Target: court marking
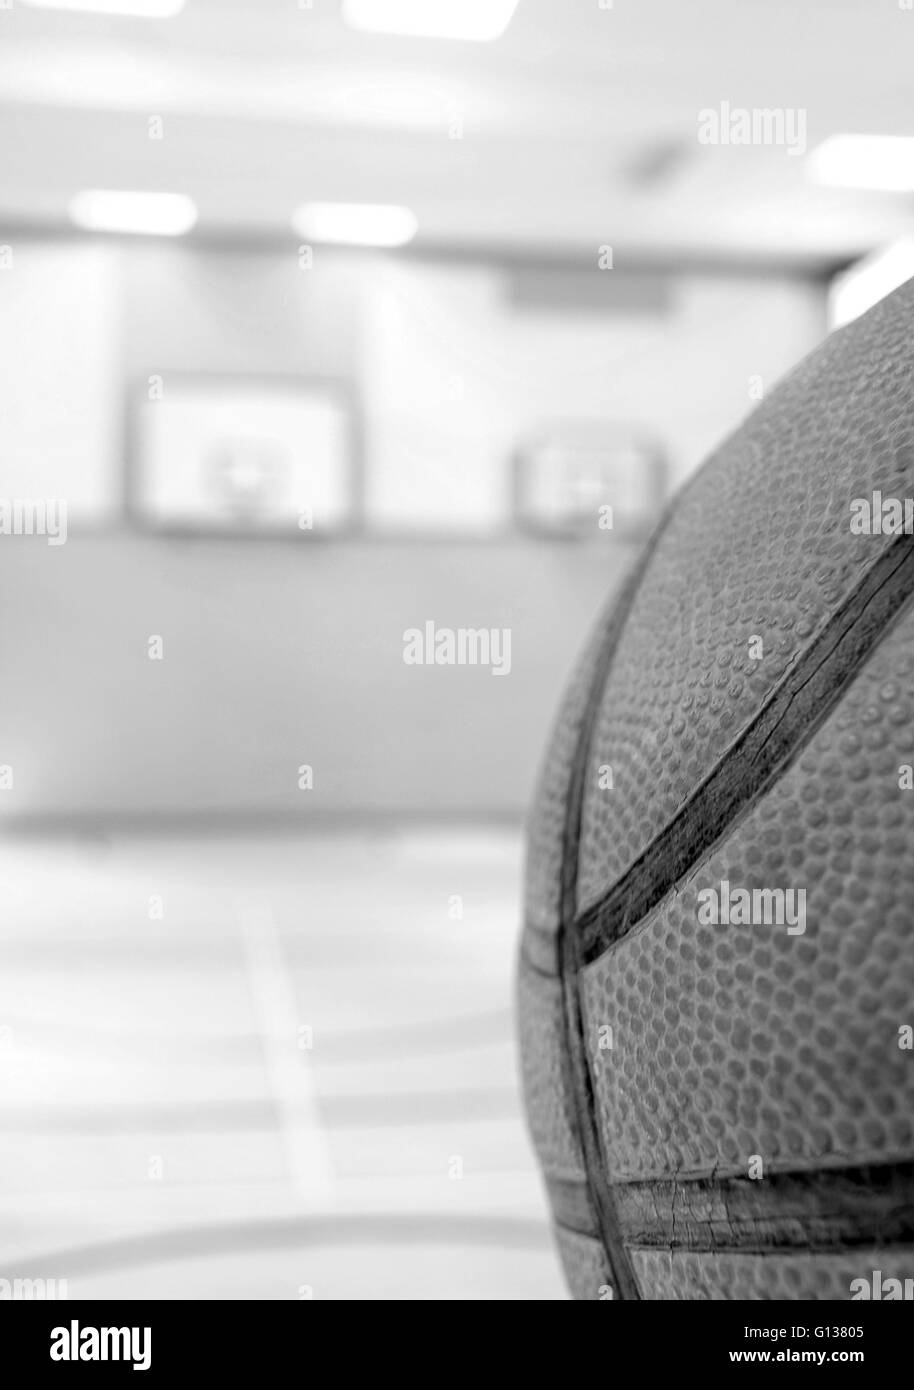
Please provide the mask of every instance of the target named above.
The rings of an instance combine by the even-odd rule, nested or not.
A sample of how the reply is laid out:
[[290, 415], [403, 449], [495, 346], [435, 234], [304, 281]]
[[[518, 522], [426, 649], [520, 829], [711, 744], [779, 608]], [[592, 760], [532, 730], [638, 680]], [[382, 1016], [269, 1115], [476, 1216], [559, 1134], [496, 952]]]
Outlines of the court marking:
[[281, 946], [271, 906], [264, 901], [243, 904], [238, 916], [256, 1028], [261, 1039], [268, 1087], [276, 1109], [276, 1119], [287, 1171], [297, 1195], [311, 1206], [328, 1197], [333, 1191], [333, 1169], [326, 1131], [321, 1119], [317, 1088], [307, 1051], [298, 1046], [301, 1021], [289, 975], [282, 958]]

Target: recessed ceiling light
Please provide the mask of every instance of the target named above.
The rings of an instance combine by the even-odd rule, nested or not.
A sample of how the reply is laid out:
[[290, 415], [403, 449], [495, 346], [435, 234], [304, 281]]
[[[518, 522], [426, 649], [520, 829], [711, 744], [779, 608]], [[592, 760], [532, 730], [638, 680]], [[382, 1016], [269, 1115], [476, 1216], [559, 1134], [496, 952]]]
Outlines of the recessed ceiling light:
[[26, 4], [34, 8], [145, 18], [167, 18], [175, 16], [184, 8], [186, 0], [25, 0]]
[[395, 205], [332, 203], [307, 203], [298, 208], [293, 216], [293, 226], [301, 236], [310, 241], [381, 247], [396, 247], [408, 243], [415, 236], [418, 225], [416, 215], [408, 208]]
[[183, 194], [113, 190], [86, 190], [74, 195], [69, 206], [70, 219], [79, 227], [93, 231], [174, 236], [182, 235], [191, 229], [197, 220], [197, 210], [192, 200]]
[[491, 41], [505, 32], [519, 0], [343, 0], [343, 18], [350, 27], [365, 31], [469, 41]]
[[817, 182], [832, 186], [891, 192], [914, 192], [914, 137], [848, 134], [830, 136], [809, 155], [808, 170]]

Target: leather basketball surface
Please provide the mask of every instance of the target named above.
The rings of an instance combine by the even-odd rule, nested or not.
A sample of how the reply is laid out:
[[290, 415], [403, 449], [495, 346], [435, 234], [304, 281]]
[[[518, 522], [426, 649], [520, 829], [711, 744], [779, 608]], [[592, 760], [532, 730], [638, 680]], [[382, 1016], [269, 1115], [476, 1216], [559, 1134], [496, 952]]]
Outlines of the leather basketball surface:
[[[529, 824], [525, 927], [520, 966], [520, 1026], [525, 1098], [571, 1291], [581, 1298], [850, 1298], [855, 1279], [914, 1276], [914, 996], [914, 793], [906, 770], [914, 760], [914, 536], [888, 530], [863, 533], [851, 526], [854, 499], [914, 494], [914, 281], [828, 340], [790, 375], [715, 454], [680, 495], [587, 646], [559, 714]], [[722, 907], [728, 889], [753, 905], [746, 921]]]

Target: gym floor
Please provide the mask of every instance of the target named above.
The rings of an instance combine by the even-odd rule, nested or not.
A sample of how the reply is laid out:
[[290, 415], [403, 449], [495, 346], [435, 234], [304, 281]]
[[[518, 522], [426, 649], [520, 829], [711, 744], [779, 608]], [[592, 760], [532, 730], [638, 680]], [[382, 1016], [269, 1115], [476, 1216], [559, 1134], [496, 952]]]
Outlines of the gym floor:
[[0, 1214], [6, 1265], [20, 1277], [66, 1280], [69, 1298], [565, 1298], [520, 1108], [511, 1008], [521, 841], [514, 831], [492, 828], [477, 832], [273, 836], [192, 834], [7, 839], [0, 852], [6, 907], [0, 932], [5, 965], [0, 987]]

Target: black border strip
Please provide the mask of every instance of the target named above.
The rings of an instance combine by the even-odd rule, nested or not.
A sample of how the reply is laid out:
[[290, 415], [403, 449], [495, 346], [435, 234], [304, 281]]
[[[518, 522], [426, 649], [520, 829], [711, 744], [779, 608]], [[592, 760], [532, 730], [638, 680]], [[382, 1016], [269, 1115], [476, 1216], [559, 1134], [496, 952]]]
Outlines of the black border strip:
[[914, 593], [914, 538], [901, 534], [884, 550], [843, 605], [831, 616], [782, 679], [751, 724], [739, 736], [676, 815], [601, 899], [574, 918], [572, 933], [578, 943], [577, 969], [591, 963], [632, 930], [688, 873], [732, 827], [735, 819], [752, 807], [784, 769], [808, 743], [893, 621]]

